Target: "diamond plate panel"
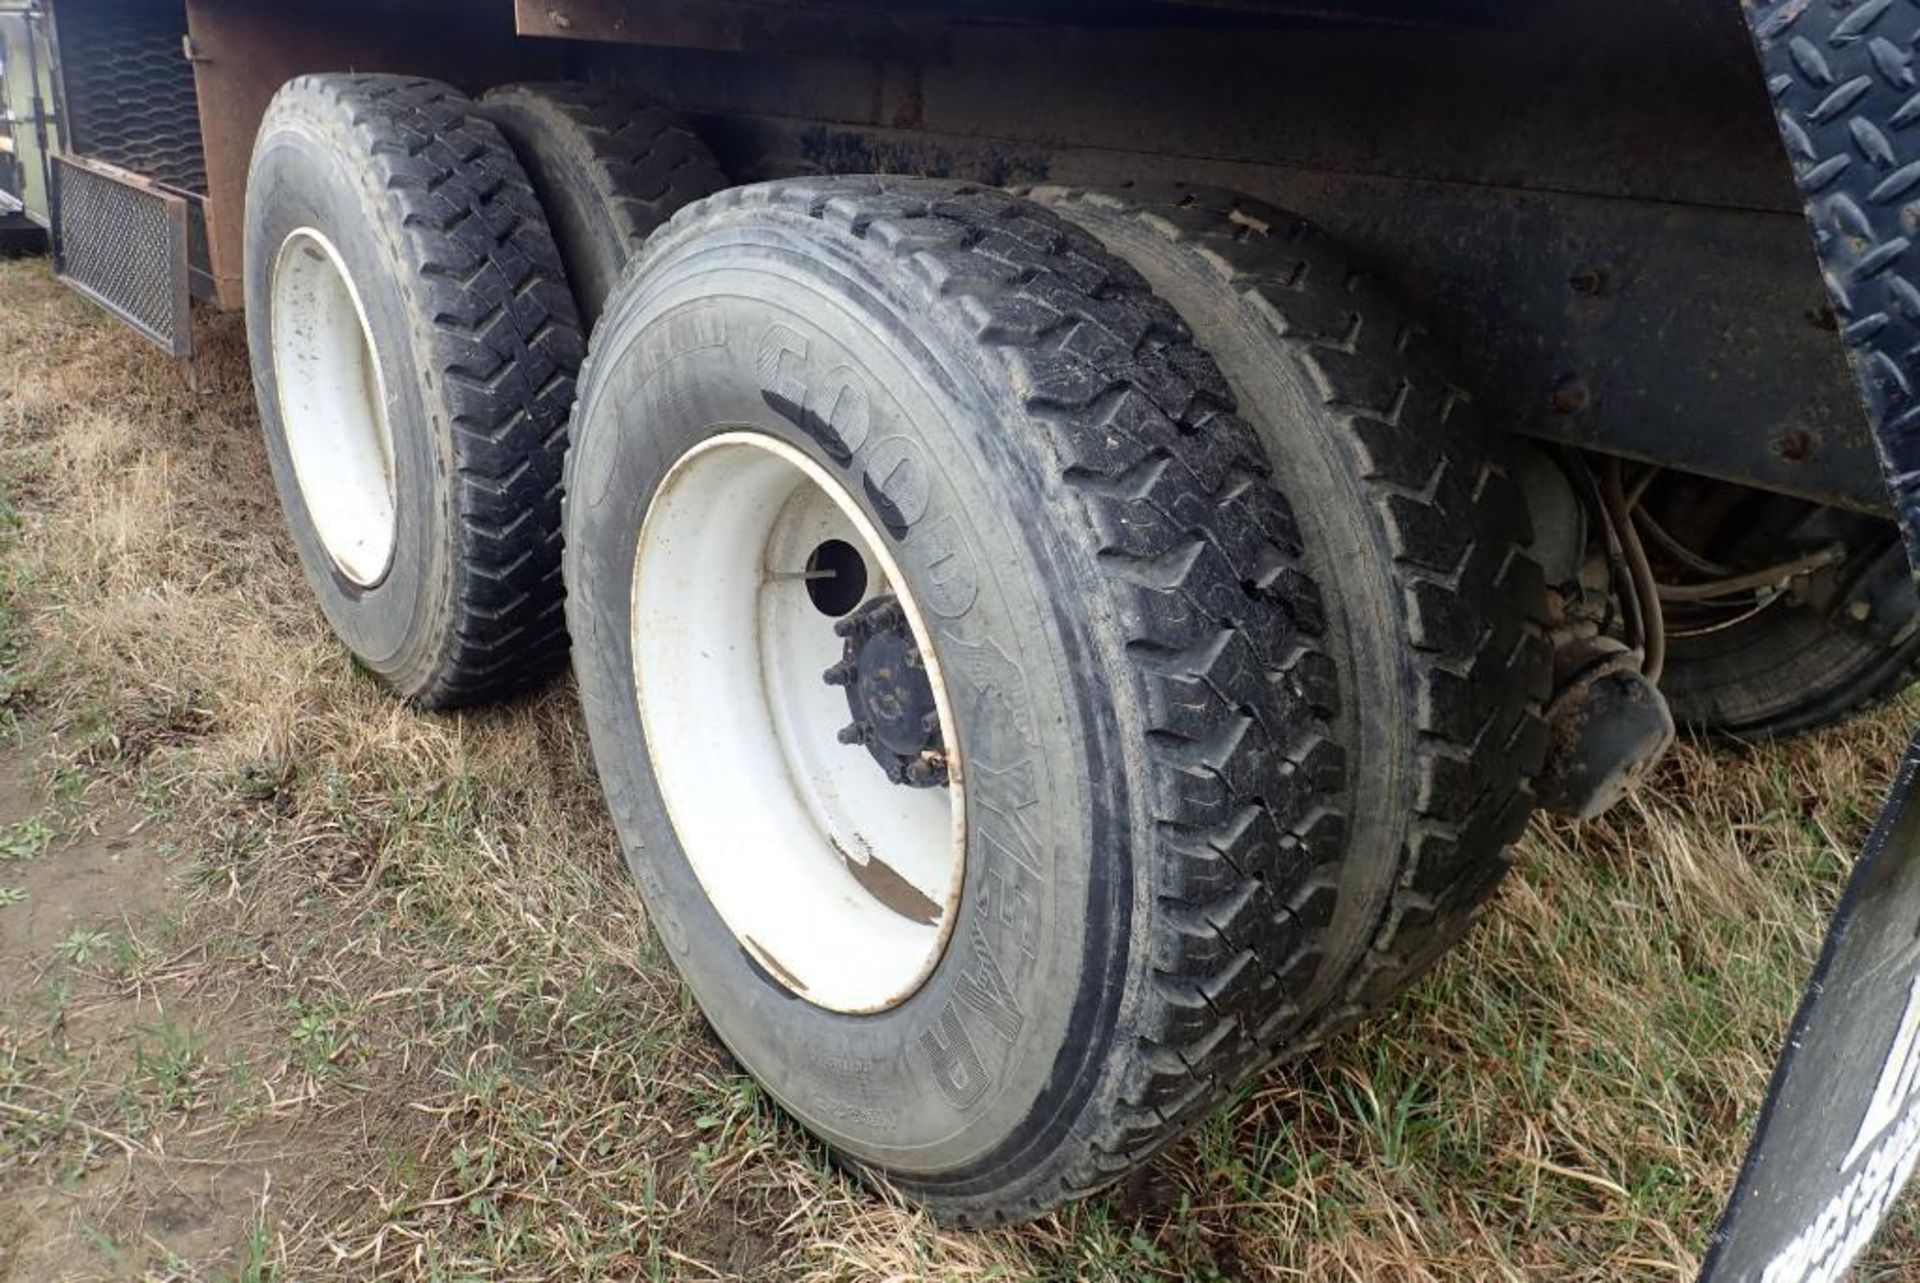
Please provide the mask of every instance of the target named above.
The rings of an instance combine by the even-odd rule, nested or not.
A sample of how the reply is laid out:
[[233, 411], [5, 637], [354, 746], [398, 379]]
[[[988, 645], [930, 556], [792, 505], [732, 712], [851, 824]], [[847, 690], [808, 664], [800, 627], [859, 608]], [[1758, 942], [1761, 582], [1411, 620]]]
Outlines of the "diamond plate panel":
[[1920, 32], [1920, 5], [1914, 0], [1749, 0], [1746, 9], [1760, 51], [1779, 125], [1805, 206], [1828, 289], [1876, 438], [1910, 556], [1920, 566], [1920, 254], [1913, 251], [1920, 229], [1920, 70], [1915, 64]]
[[[1920, 1162], [1920, 847], [1920, 739], [1915, 740], [1868, 846], [1857, 861], [1779, 1058], [1738, 1181], [1708, 1247], [1702, 1283], [1841, 1279], [1871, 1240]], [[1920, 67], [1920, 0], [1742, 0], [1837, 318], [1913, 566], [1920, 567], [1920, 252]]]
[[95, 163], [57, 157], [53, 173], [55, 271], [62, 280], [105, 307], [175, 357], [191, 354], [186, 199], [132, 176]]

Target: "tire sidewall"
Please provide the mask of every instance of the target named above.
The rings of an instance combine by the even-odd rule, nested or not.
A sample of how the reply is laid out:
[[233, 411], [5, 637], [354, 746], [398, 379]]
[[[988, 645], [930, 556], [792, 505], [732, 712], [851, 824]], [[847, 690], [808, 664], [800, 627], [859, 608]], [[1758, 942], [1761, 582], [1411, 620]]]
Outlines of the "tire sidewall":
[[[1005, 437], [1023, 426], [1010, 394], [969, 364], [966, 348], [838, 238], [795, 216], [760, 211], [650, 249], [646, 268], [601, 320], [575, 420], [566, 534], [569, 621], [595, 759], [625, 851], [659, 934], [722, 1038], [778, 1101], [842, 1153], [914, 1182], [960, 1189], [1039, 1143], [1038, 1132], [1069, 1121], [1068, 1098], [1086, 1087], [1065, 1064], [1099, 1042], [1126, 965], [1132, 811], [1111, 693], [1100, 691], [1069, 552], [1047, 538], [1045, 520], [1022, 520], [1055, 502], [1033, 460]], [[843, 484], [882, 531], [923, 614], [955, 708], [967, 796], [967, 867], [956, 921], [944, 954], [922, 988], [878, 1015], [840, 1016], [798, 999], [751, 960], [709, 902], [675, 837], [652, 773], [632, 679], [630, 611], [636, 537], [649, 501], [673, 462], [704, 438], [741, 429], [766, 433], [799, 448]]]
[[[369, 168], [357, 158], [351, 140], [317, 122], [285, 118], [270, 121], [257, 142], [247, 188], [244, 278], [249, 348], [270, 466], [301, 562], [330, 626], [366, 667], [404, 689], [436, 660], [429, 651], [451, 602], [449, 477], [453, 473], [448, 428], [422, 379], [417, 306], [407, 294], [403, 256], [384, 226], [389, 216], [368, 184]], [[341, 573], [321, 539], [305, 501], [286, 438], [273, 360], [272, 273], [282, 243], [303, 226], [321, 232], [341, 255], [365, 311], [380, 371], [394, 455], [395, 545], [388, 571], [372, 586], [360, 586]]]

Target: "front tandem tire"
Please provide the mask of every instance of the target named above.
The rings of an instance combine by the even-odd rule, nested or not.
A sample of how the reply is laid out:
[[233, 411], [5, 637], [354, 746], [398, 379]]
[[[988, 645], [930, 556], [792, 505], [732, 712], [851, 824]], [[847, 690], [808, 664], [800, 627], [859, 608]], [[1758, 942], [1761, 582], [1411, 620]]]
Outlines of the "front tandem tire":
[[[592, 341], [568, 462], [566, 564], [576, 668], [600, 779], [654, 925], [717, 1032], [770, 1093], [849, 1164], [884, 1175], [949, 1221], [980, 1224], [1032, 1217], [1113, 1180], [1203, 1117], [1269, 1058], [1315, 968], [1325, 924], [1317, 877], [1341, 848], [1341, 755], [1326, 731], [1337, 697], [1293, 520], [1215, 368], [1168, 306], [1086, 234], [1005, 193], [935, 180], [819, 179], [736, 189], [689, 208], [653, 238], [617, 289]], [[888, 780], [897, 740], [835, 742], [858, 689], [875, 724], [888, 708], [930, 698], [918, 788]], [[838, 663], [886, 619], [901, 664]]]
[[566, 657], [559, 542], [559, 482], [575, 374], [585, 346], [556, 248], [529, 182], [500, 132], [462, 95], [442, 83], [410, 77], [338, 74], [299, 77], [275, 94], [258, 132], [248, 180], [244, 249], [249, 354], [273, 478], [302, 563], [329, 624], [361, 664], [394, 690], [426, 708], [466, 704], [510, 693], [543, 678]]

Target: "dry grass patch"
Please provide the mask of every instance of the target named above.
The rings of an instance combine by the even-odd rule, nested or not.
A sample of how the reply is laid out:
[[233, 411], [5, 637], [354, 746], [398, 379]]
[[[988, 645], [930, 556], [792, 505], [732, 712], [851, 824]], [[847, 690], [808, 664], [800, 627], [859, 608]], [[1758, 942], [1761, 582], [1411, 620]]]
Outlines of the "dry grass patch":
[[[0, 1274], [93, 1276], [885, 1279], [1672, 1279], [1692, 1274], [1819, 932], [1920, 705], [1786, 747], [1722, 754], [1687, 748], [1617, 816], [1586, 826], [1537, 823], [1509, 888], [1469, 945], [1390, 1011], [1312, 1059], [1268, 1076], [1174, 1152], [1112, 1194], [1016, 1232], [954, 1233], [848, 1179], [729, 1062], [651, 943], [602, 811], [568, 683], [499, 710], [431, 717], [396, 706], [355, 670], [324, 633], [275, 510], [234, 318], [204, 321], [199, 384], [55, 286], [38, 263], [2, 263], [0, 285], [0, 707], [49, 839], [31, 860], [60, 861], [115, 806], [155, 816], [136, 844], [145, 878], [167, 878], [161, 906], [121, 917], [100, 902], [0, 996], [0, 1244]], [[1920, 1239], [1910, 1216], [1879, 1250], [1888, 1278], [1920, 1270]]]

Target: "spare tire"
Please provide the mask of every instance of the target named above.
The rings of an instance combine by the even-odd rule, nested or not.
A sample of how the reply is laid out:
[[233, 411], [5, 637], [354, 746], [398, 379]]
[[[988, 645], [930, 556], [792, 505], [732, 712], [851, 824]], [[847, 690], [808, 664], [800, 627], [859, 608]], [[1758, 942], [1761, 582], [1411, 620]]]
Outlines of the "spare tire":
[[850, 1163], [879, 1172], [950, 1220], [985, 1224], [1033, 1216], [1116, 1178], [1216, 1108], [1272, 1054], [1318, 957], [1328, 905], [1320, 878], [1340, 849], [1342, 764], [1325, 719], [1339, 696], [1320, 648], [1320, 593], [1303, 573], [1295, 524], [1213, 364], [1137, 274], [1057, 216], [1000, 192], [950, 182], [888, 178], [780, 182], [726, 192], [688, 210], [649, 242], [603, 315], [583, 381], [568, 466], [567, 569], [577, 671], [598, 774], [651, 919], [718, 1034], [776, 1098]]
[[399, 693], [431, 708], [469, 703], [520, 688], [548, 673], [566, 655], [559, 544], [561, 459], [582, 338], [555, 244], [525, 174], [498, 130], [455, 90], [433, 81], [385, 75], [317, 75], [295, 79], [274, 95], [257, 134], [247, 188], [244, 274], [250, 359], [273, 475], [303, 565], [330, 625], [361, 664]]
[[512, 84], [487, 91], [479, 109], [501, 129], [526, 168], [556, 236], [583, 323], [590, 329], [627, 261], [653, 231], [683, 207], [728, 185], [707, 146], [675, 115], [629, 89], [563, 81]]

